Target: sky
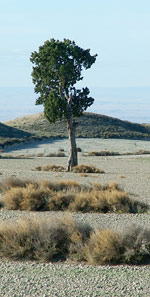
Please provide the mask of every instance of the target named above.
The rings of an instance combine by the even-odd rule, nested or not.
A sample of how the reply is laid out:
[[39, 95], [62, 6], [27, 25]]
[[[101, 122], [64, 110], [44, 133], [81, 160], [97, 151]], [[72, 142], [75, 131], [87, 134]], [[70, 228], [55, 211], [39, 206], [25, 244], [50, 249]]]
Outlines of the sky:
[[31, 73], [32, 66], [29, 60], [32, 51], [36, 50], [47, 40], [51, 38], [62, 40], [66, 38], [73, 40], [80, 46], [84, 48], [90, 48], [92, 54], [98, 53], [98, 57], [95, 65], [84, 73], [85, 81], [92, 86], [99, 86], [103, 87], [110, 86], [150, 86], [150, 40], [149, 36], [150, 28], [150, 1], [148, 0], [59, 0], [28, 0], [24, 1], [16, 0], [0, 0], [0, 63], [1, 67], [0, 76], [0, 86], [32, 86]]
[[[91, 49], [91, 54], [98, 54], [96, 62], [92, 67], [83, 73], [84, 80], [80, 82], [82, 87], [86, 86], [97, 89], [103, 87], [150, 87], [150, 40], [149, 36], [150, 28], [150, 0], [54, 0], [28, 0], [24, 1], [16, 0], [0, 0], [0, 87], [33, 87], [31, 75], [32, 67], [30, 60], [31, 52], [36, 50], [47, 40], [52, 38], [62, 40], [66, 38], [73, 40], [81, 47]], [[0, 97], [1, 104], [5, 100]]]

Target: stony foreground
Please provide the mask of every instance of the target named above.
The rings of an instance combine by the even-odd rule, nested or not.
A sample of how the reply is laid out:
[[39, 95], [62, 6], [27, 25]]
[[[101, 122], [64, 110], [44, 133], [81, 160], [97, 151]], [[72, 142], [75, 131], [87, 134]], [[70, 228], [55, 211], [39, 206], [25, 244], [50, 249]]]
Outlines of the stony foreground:
[[150, 288], [150, 284], [149, 280], [150, 276], [150, 271], [149, 267], [119, 266], [88, 266], [68, 264], [39, 264], [31, 262], [22, 263], [18, 262], [4, 262], [0, 261], [0, 278], [1, 276], [0, 288], [1, 296], [30, 297], [28, 296], [36, 297], [38, 296], [43, 297], [50, 296], [67, 297], [91, 296], [93, 297], [106, 296], [121, 297], [119, 296], [147, 297], [149, 296]]

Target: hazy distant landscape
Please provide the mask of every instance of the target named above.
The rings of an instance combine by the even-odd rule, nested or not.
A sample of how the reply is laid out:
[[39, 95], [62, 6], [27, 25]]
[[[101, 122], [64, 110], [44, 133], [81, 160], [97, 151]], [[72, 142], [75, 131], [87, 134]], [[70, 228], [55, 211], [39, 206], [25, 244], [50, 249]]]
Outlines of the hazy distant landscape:
[[[90, 87], [91, 95], [95, 100], [94, 104], [88, 109], [89, 112], [93, 112], [103, 114], [114, 117], [116, 117], [123, 120], [127, 120], [138, 123], [150, 123], [150, 87], [128, 87], [124, 88], [114, 87], [107, 88], [95, 87]], [[35, 106], [35, 101], [38, 95], [34, 93], [34, 87], [6, 87], [0, 87], [0, 102], [1, 106], [0, 113], [0, 122], [4, 122], [13, 119], [26, 115], [36, 113], [43, 111], [43, 106]]]

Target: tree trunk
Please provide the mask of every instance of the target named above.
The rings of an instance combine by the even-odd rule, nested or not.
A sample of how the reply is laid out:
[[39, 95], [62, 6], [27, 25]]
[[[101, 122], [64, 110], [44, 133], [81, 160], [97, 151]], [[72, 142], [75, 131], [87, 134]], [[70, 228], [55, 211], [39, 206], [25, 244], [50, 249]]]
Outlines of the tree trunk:
[[67, 120], [68, 136], [69, 136], [70, 144], [70, 152], [68, 162], [68, 171], [71, 171], [73, 166], [79, 165], [78, 164], [77, 153], [76, 142], [75, 135], [76, 123], [72, 121], [72, 118], [71, 118]]

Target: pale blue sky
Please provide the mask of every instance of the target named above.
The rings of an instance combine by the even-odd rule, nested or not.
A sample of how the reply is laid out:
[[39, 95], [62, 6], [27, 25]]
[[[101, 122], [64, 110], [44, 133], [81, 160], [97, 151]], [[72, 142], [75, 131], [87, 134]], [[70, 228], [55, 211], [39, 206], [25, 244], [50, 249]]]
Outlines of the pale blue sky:
[[90, 48], [92, 54], [98, 53], [98, 57], [96, 62], [91, 69], [85, 72], [83, 84], [89, 87], [119, 86], [150, 86], [150, 0], [41, 0], [27, 0], [23, 1], [17, 0], [0, 0], [0, 87], [15, 86], [32, 86], [31, 73], [32, 66], [29, 60], [31, 52], [35, 50], [47, 40], [51, 38], [59, 39], [68, 38], [75, 41], [78, 45], [84, 48]]

